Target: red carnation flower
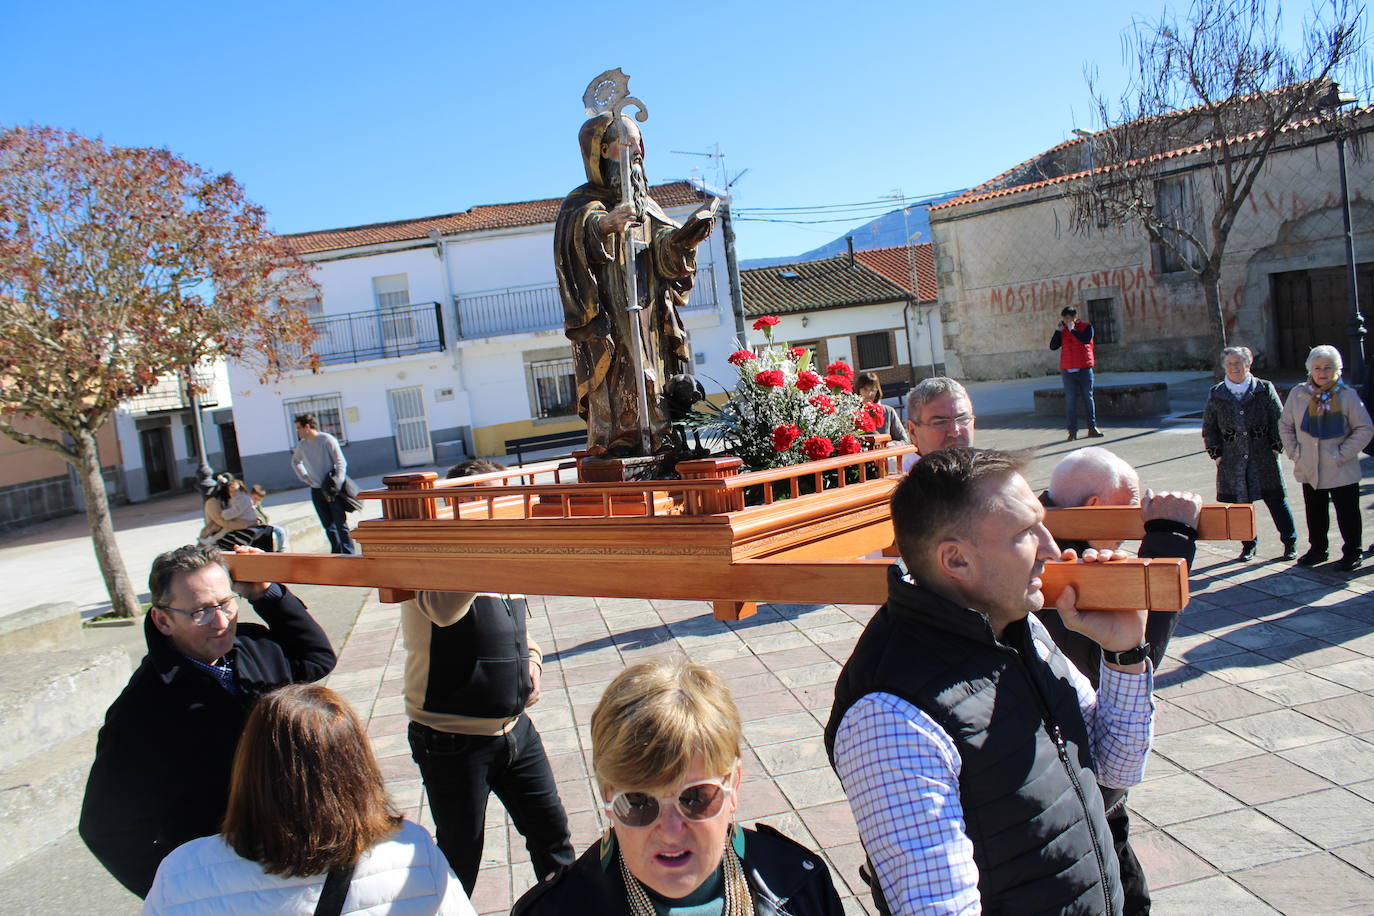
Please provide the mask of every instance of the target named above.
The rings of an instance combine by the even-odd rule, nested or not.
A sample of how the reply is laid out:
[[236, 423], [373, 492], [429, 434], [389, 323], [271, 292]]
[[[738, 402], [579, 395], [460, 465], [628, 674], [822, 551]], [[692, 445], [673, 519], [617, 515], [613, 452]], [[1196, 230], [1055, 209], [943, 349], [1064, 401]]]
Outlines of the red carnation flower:
[[862, 408], [854, 412], [853, 419], [854, 424], [857, 428], [866, 433], [871, 433], [876, 429], [878, 424], [868, 412]]
[[801, 435], [802, 431], [798, 426], [791, 424], [783, 424], [773, 430], [771, 436], [774, 448], [779, 452], [783, 452], [789, 450]]
[[755, 379], [756, 384], [765, 387], [781, 387], [785, 386], [786, 381], [784, 373], [780, 370], [765, 370], [756, 374]]
[[837, 439], [836, 444], [838, 454], [842, 455], [857, 454], [862, 450], [862, 444], [859, 439], [849, 433]]
[[839, 375], [852, 380], [854, 375], [851, 367], [844, 360], [837, 360], [826, 367], [827, 374]]
[[825, 383], [827, 387], [833, 390], [842, 391], [847, 393], [852, 392], [852, 380], [842, 375], [834, 374], [828, 374], [825, 379]]
[[793, 347], [786, 350], [789, 357], [795, 360], [799, 359], [807, 353], [807, 349], [802, 347]]
[[816, 407], [824, 414], [833, 414], [835, 410], [835, 406], [832, 399], [829, 395], [822, 393], [810, 398], [809, 403]]
[[806, 439], [802, 446], [802, 453], [810, 460], [818, 460], [830, 456], [834, 451], [834, 446], [830, 439], [822, 436], [814, 436]]
[[813, 389], [821, 384], [821, 380], [818, 374], [811, 370], [807, 370], [798, 374], [796, 382], [796, 388], [801, 391], [805, 392]]
[[756, 354], [750, 350], [738, 350], [730, 355], [727, 360], [731, 365], [739, 366], [748, 361], [757, 359]]
[[779, 316], [765, 315], [757, 319], [753, 324], [753, 329], [761, 331], [779, 324], [780, 320]]

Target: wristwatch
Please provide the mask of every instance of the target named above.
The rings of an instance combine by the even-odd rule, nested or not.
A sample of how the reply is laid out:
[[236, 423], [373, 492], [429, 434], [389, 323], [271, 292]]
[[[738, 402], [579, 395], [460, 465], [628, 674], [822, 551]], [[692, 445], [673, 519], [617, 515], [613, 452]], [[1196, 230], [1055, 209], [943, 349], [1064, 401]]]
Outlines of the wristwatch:
[[1130, 666], [1142, 662], [1148, 657], [1151, 646], [1149, 642], [1142, 642], [1138, 647], [1121, 652], [1115, 652], [1103, 649], [1103, 658], [1110, 664], [1121, 666]]

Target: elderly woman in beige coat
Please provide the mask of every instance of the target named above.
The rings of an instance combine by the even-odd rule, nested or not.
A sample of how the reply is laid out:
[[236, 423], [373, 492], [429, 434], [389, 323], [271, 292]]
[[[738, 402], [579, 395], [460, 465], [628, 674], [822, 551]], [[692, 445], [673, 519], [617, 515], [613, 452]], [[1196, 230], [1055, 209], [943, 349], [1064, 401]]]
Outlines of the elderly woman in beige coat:
[[1294, 475], [1302, 485], [1308, 527], [1309, 549], [1297, 562], [1303, 567], [1324, 563], [1328, 559], [1329, 502], [1335, 505], [1337, 524], [1343, 540], [1342, 555], [1335, 568], [1346, 572], [1360, 567], [1362, 560], [1362, 527], [1358, 496], [1361, 475], [1360, 452], [1374, 435], [1369, 414], [1356, 391], [1341, 381], [1342, 360], [1339, 351], [1331, 345], [1314, 346], [1307, 358], [1308, 379], [1290, 391], [1280, 418], [1279, 430], [1286, 456], [1294, 462]]

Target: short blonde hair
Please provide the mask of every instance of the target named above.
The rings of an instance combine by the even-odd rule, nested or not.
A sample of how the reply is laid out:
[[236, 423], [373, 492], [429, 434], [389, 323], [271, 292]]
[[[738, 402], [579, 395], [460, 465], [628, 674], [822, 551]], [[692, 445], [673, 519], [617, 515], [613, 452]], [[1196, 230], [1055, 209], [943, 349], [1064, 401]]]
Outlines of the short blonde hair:
[[726, 776], [740, 755], [742, 731], [738, 710], [724, 681], [708, 668], [682, 659], [639, 664], [625, 669], [608, 685], [591, 718], [591, 730], [594, 771], [601, 789], [657, 789], [671, 787], [685, 776], [694, 758], [699, 756], [709, 774]]

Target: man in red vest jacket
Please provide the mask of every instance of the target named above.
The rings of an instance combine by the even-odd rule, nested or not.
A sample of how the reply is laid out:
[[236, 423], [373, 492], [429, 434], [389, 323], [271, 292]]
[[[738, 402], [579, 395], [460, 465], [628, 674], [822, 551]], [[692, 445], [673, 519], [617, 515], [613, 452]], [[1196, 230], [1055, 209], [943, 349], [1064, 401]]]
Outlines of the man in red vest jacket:
[[1097, 428], [1093, 395], [1094, 331], [1090, 323], [1077, 319], [1076, 307], [1068, 306], [1061, 311], [1061, 318], [1050, 341], [1050, 350], [1060, 350], [1060, 365], [1066, 403], [1068, 441], [1076, 441], [1078, 429], [1078, 400], [1080, 393], [1086, 405], [1088, 437], [1095, 438], [1105, 435]]

